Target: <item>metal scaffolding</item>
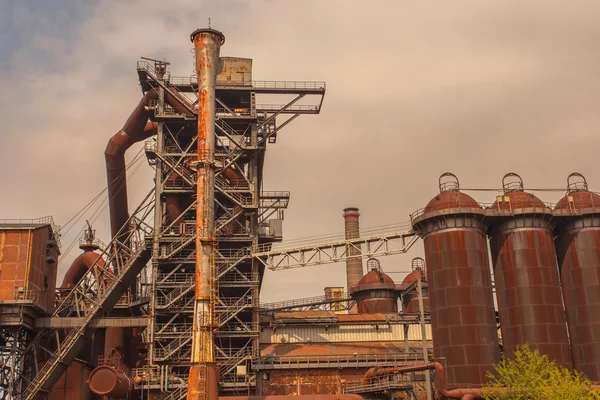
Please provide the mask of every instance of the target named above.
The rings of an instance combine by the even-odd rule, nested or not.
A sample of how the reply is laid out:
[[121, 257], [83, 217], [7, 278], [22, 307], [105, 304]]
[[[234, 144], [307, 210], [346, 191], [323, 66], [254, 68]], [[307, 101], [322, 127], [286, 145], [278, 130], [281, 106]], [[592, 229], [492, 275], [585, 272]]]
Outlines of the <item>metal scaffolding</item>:
[[[259, 289], [265, 266], [251, 256], [249, 249], [259, 246], [269, 248], [271, 243], [281, 240], [281, 220], [289, 199], [289, 192], [262, 192], [262, 172], [267, 143], [274, 144], [279, 131], [300, 115], [318, 113], [325, 91], [324, 82], [247, 82], [217, 81], [216, 92], [215, 148], [213, 156], [216, 166], [214, 184], [214, 307], [216, 327], [214, 338], [215, 359], [220, 369], [220, 392], [253, 393], [257, 379], [251, 361], [259, 356]], [[155, 190], [156, 213], [152, 249], [153, 280], [151, 289], [150, 324], [144, 335], [146, 365], [134, 371], [135, 375], [147, 378], [139, 382], [138, 389], [169, 392], [169, 399], [185, 399], [192, 347], [196, 250], [196, 170], [194, 163], [198, 155], [196, 136], [196, 113], [192, 106], [198, 101], [196, 80], [170, 77], [166, 63], [141, 61], [137, 66], [143, 92], [157, 88], [160, 98], [151, 104], [158, 127], [157, 137], [146, 143], [146, 152], [149, 162], [156, 169]], [[256, 96], [260, 93], [294, 95], [293, 99], [281, 105], [256, 105]], [[178, 113], [164, 101], [168, 95], [188, 99], [194, 114]], [[295, 105], [307, 94], [319, 95], [317, 103], [312, 105]], [[168, 212], [174, 207], [179, 207], [180, 215], [175, 217]], [[278, 116], [285, 117], [281, 123], [275, 123]], [[174, 378], [165, 380], [164, 373]]]

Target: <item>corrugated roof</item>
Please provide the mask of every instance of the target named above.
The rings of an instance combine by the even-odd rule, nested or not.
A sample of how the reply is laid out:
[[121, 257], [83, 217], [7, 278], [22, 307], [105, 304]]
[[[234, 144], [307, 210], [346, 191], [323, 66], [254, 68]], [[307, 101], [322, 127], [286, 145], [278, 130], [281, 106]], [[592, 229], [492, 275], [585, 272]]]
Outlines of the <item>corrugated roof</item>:
[[310, 310], [308, 311], [300, 311], [280, 312], [274, 313], [275, 320], [286, 319], [333, 319], [337, 320], [338, 315], [331, 311], [317, 310]]

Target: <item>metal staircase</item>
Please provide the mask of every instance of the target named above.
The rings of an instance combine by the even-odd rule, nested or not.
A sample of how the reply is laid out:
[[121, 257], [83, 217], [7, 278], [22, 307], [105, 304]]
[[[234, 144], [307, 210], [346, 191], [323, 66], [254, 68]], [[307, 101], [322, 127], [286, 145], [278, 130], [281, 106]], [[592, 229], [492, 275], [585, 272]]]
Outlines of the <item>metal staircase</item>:
[[171, 356], [172, 356], [185, 346], [191, 342], [191, 325], [189, 331], [185, 332], [182, 332], [182, 337], [177, 338], [173, 340], [166, 346], [159, 349], [155, 349], [154, 358], [157, 361], [163, 362], [169, 360]]
[[[60, 342], [56, 350], [51, 354], [35, 377], [22, 394], [21, 399], [26, 400], [40, 399], [49, 391], [79, 353], [85, 345], [87, 339], [91, 338], [97, 328], [92, 322], [96, 319], [107, 315], [117, 303], [128, 287], [134, 283], [136, 278], [150, 259], [151, 252], [145, 236], [148, 232], [148, 227], [143, 222], [153, 209], [153, 203], [148, 201], [151, 191], [146, 198], [120, 231], [125, 237], [122, 242], [116, 239], [111, 241], [107, 249], [102, 253], [102, 258], [106, 261], [104, 266], [97, 260], [66, 298], [62, 300], [54, 313], [52, 317], [77, 317], [82, 319], [81, 325], [71, 329], [65, 339]], [[123, 232], [132, 225], [136, 225], [128, 232]], [[142, 219], [135, 218], [138, 214], [143, 214]], [[143, 234], [142, 238], [139, 234], [139, 229]]]
[[186, 399], [187, 395], [187, 388], [177, 388], [162, 400], [181, 400]]
[[157, 301], [156, 308], [164, 309], [172, 306], [176, 302], [188, 293], [194, 288], [195, 276], [192, 274], [186, 274], [188, 275], [186, 280], [177, 286], [165, 296], [157, 297]]
[[220, 358], [217, 354], [217, 359], [220, 369], [220, 373], [222, 377], [232, 372], [236, 367], [238, 365], [247, 360], [252, 359], [253, 355], [252, 349], [249, 347], [245, 347], [230, 355], [225, 358]]

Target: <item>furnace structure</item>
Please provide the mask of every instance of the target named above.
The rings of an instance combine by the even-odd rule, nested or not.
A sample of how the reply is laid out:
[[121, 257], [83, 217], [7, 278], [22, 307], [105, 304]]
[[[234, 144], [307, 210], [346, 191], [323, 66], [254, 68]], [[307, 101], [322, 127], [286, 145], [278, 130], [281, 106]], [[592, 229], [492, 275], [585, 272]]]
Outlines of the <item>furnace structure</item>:
[[[171, 77], [164, 62], [140, 61], [137, 69], [144, 96], [156, 93], [144, 108], [150, 111], [149, 119], [156, 124], [156, 136], [145, 144], [148, 161], [155, 167], [155, 222], [152, 244], [152, 281], [150, 307], [150, 325], [143, 336], [138, 365], [133, 374], [139, 390], [171, 393], [169, 398], [184, 398], [188, 389], [188, 375], [198, 367], [194, 381], [200, 385], [199, 391], [212, 391], [218, 381], [221, 393], [253, 394], [257, 379], [250, 360], [259, 356], [259, 292], [265, 265], [250, 257], [251, 248], [269, 249], [272, 243], [282, 240], [283, 209], [289, 204], [289, 192], [271, 192], [263, 190], [263, 171], [267, 144], [275, 144], [279, 131], [302, 114], [319, 114], [325, 90], [325, 82], [256, 81], [252, 80], [252, 59], [219, 57], [219, 49], [225, 39], [222, 33], [204, 28], [193, 33], [191, 38], [195, 45], [197, 75], [187, 78]], [[261, 96], [269, 98], [270, 104], [260, 103]], [[281, 99], [279, 104], [271, 102], [276, 98]]]

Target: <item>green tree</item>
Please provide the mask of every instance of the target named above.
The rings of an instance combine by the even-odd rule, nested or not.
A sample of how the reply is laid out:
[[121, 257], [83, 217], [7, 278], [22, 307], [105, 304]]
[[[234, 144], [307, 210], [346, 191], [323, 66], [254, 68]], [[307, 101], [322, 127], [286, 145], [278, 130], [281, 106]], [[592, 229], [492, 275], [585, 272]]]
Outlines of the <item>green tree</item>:
[[550, 361], [546, 355], [540, 355], [537, 350], [533, 351], [525, 344], [517, 348], [513, 359], [503, 358], [500, 363], [494, 366], [494, 373], [488, 373], [489, 382], [483, 389], [483, 398], [489, 400], [600, 400], [600, 393], [590, 389], [591, 383], [587, 377], [580, 373], [571, 371]]

